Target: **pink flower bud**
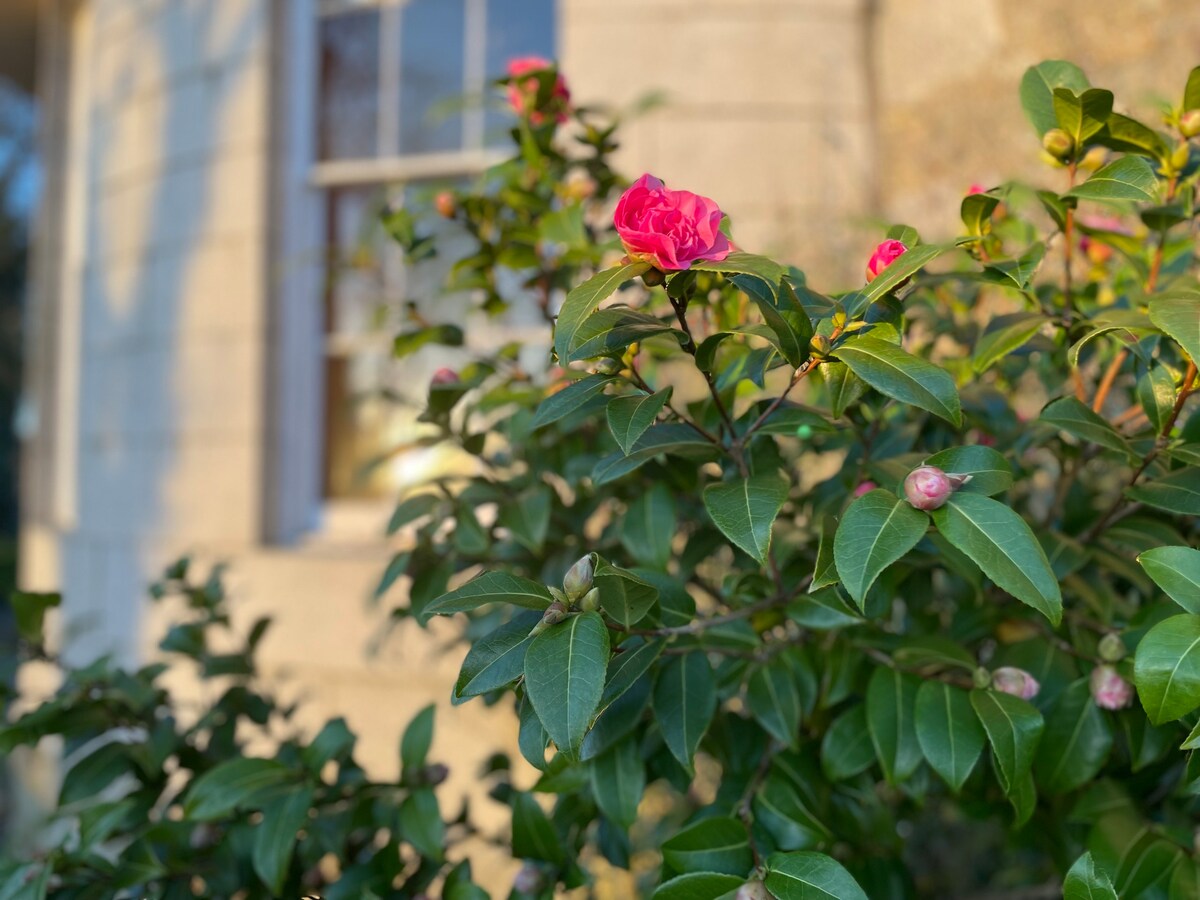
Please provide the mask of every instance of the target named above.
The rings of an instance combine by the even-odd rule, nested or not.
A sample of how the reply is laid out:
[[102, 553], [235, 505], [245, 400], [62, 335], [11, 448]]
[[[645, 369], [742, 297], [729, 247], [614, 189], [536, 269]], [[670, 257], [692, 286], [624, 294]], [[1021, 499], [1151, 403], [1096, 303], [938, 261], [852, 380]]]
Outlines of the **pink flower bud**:
[[908, 247], [899, 240], [889, 239], [879, 244], [870, 258], [866, 270], [866, 279], [869, 284], [884, 271], [883, 270], [898, 258], [908, 251]]
[[1039, 683], [1027, 671], [1014, 667], [999, 667], [992, 673], [992, 689], [1012, 695], [1024, 700], [1029, 700], [1036, 696], [1040, 689]]
[[864, 481], [854, 489], [853, 495], [856, 499], [877, 488], [877, 484], [871, 481]]
[[1186, 138], [1192, 138], [1200, 135], [1200, 109], [1191, 109], [1181, 114], [1179, 121], [1179, 129], [1181, 134]]
[[430, 380], [431, 386], [450, 385], [458, 383], [459, 379], [458, 375], [454, 370], [447, 367], [443, 367], [434, 372]]
[[1101, 665], [1092, 671], [1090, 678], [1090, 689], [1095, 702], [1101, 709], [1115, 710], [1123, 709], [1131, 704], [1133, 697], [1133, 688], [1125, 679], [1121, 677], [1112, 665]]
[[987, 189], [982, 185], [978, 183], [973, 183], [968, 187], [967, 194], [968, 196], [978, 194], [985, 193]]
[[904, 482], [905, 496], [913, 507], [923, 510], [934, 510], [944, 505], [955, 488], [951, 480], [943, 470], [932, 466], [921, 466], [909, 473]]
[[453, 193], [448, 191], [443, 191], [436, 195], [434, 203], [436, 209], [439, 214], [445, 218], [449, 219], [454, 217], [457, 209], [457, 202]]
[[538, 56], [530, 56], [511, 59], [506, 67], [509, 80], [507, 94], [510, 106], [519, 116], [528, 116], [531, 124], [540, 125], [551, 115], [559, 124], [567, 121], [570, 107], [570, 93], [562, 75], [556, 72], [554, 86], [544, 109], [539, 108], [539, 83], [537, 77], [530, 77], [542, 72], [554, 70], [555, 66], [552, 61]]

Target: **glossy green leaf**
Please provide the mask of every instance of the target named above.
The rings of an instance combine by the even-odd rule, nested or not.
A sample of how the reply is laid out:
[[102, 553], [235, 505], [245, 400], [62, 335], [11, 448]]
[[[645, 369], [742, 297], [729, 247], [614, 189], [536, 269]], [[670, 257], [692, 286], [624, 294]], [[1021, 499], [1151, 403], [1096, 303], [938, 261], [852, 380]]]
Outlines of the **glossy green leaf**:
[[756, 667], [747, 682], [747, 704], [749, 711], [764, 729], [782, 743], [794, 747], [799, 737], [799, 728], [802, 711], [801, 700], [793, 670], [783, 657], [777, 655], [765, 663]]
[[1142, 553], [1137, 557], [1138, 561], [1153, 580], [1167, 595], [1190, 613], [1200, 614], [1200, 550], [1179, 546], [1153, 548]]
[[1148, 631], [1139, 643], [1136, 650], [1134, 673], [1138, 696], [1151, 722], [1156, 725], [1175, 720], [1200, 706], [1200, 615], [1175, 615], [1161, 621]]
[[1096, 866], [1091, 854], [1085, 852], [1072, 866], [1068, 872], [1064, 883], [1063, 896], [1064, 900], [1120, 900], [1108, 875]]
[[678, 876], [660, 885], [651, 896], [651, 900], [721, 900], [732, 895], [745, 881], [745, 877], [711, 872], [693, 872]]
[[810, 851], [771, 854], [766, 861], [767, 872], [765, 883], [772, 896], [781, 900], [868, 900], [867, 895], [844, 867], [827, 855]]
[[294, 772], [277, 760], [245, 757], [234, 757], [210, 769], [192, 782], [185, 798], [183, 809], [186, 818], [202, 821], [219, 819], [239, 808], [251, 807], [295, 778]]
[[1020, 84], [1020, 101], [1025, 112], [1040, 137], [1059, 124], [1054, 108], [1053, 93], [1056, 88], [1064, 87], [1080, 94], [1090, 86], [1082, 70], [1072, 63], [1061, 60], [1048, 60], [1027, 69]]
[[646, 640], [640, 637], [634, 637], [621, 644], [608, 666], [605, 683], [600, 705], [603, 710], [633, 686], [659, 657], [665, 645], [663, 640]]
[[919, 685], [915, 704], [915, 725], [918, 742], [925, 757], [932, 767], [957, 794], [973, 770], [982, 752], [987, 737], [972, 707], [968, 692], [940, 681], [928, 680]]
[[605, 375], [589, 375], [547, 396], [538, 406], [531, 427], [537, 429], [558, 421], [579, 409], [591, 400], [603, 393], [605, 387], [616, 380], [612, 377]]
[[606, 299], [624, 283], [648, 270], [651, 266], [643, 261], [622, 265], [600, 272], [569, 292], [556, 320], [554, 338], [555, 353], [563, 365], [572, 360], [572, 350], [578, 333], [586, 320], [596, 309], [602, 301]]
[[1024, 520], [1004, 504], [979, 494], [955, 493], [947, 504], [932, 513], [938, 531], [955, 547], [969, 557], [998, 587], [1042, 613], [1055, 625], [1061, 620], [1062, 598], [1058, 583], [1043, 549]]
[[396, 506], [387, 526], [387, 532], [390, 536], [417, 519], [432, 513], [443, 499], [439, 495], [431, 493], [424, 493], [407, 498]]
[[512, 821], [512, 855], [519, 859], [534, 859], [560, 865], [564, 859], [564, 851], [552, 824], [533, 796], [525, 792], [513, 792], [511, 803], [513, 812]]
[[794, 367], [799, 367], [808, 356], [809, 343], [813, 334], [812, 324], [799, 302], [789, 303], [784, 299], [790, 289], [777, 283], [769, 283], [757, 277], [734, 276], [732, 280], [756, 305], [774, 336], [774, 343], [784, 358]]
[[678, 873], [697, 872], [718, 872], [733, 875], [746, 875], [754, 863], [745, 825], [737, 819], [725, 817], [711, 817], [695, 822], [664, 842], [661, 849], [664, 865]]
[[1008, 795], [1020, 790], [1022, 780], [1029, 776], [1044, 728], [1043, 716], [1029, 703], [1009, 694], [991, 690], [971, 690], [970, 701], [988, 736], [1001, 786]]
[[917, 692], [921, 682], [917, 677], [880, 665], [873, 674], [868, 685], [866, 704], [868, 731], [885, 776], [890, 783], [898, 783], [910, 777], [921, 762], [922, 754], [915, 727], [915, 707]]
[[834, 555], [841, 582], [861, 609], [868, 591], [882, 572], [905, 555], [921, 540], [929, 526], [928, 516], [886, 490], [875, 489], [856, 499], [847, 510], [838, 527], [834, 543]]
[[1152, 298], [1149, 305], [1149, 316], [1152, 323], [1176, 341], [1193, 361], [1200, 360], [1200, 293], [1178, 291], [1180, 292], [1165, 292]]
[[705, 488], [703, 495], [704, 504], [712, 520], [727, 538], [761, 563], [765, 563], [770, 545], [772, 525], [788, 496], [789, 483], [781, 474], [762, 474], [743, 479], [712, 484]]
[[973, 356], [973, 366], [976, 373], [983, 373], [996, 362], [1017, 350], [1039, 332], [1048, 320], [1043, 314], [1037, 313], [1022, 312], [994, 317], [975, 345]]
[[717, 451], [711, 443], [687, 425], [669, 423], [653, 425], [640, 437], [628, 454], [619, 451], [602, 459], [596, 465], [591, 475], [594, 485], [601, 486], [612, 482], [634, 471], [650, 460], [662, 454], [670, 454], [692, 458], [714, 457]]
[[606, 412], [609, 428], [625, 454], [630, 452], [637, 441], [656, 420], [659, 413], [671, 397], [672, 388], [668, 387], [652, 394], [640, 394], [617, 398], [609, 402]]
[[1154, 365], [1139, 378], [1136, 387], [1138, 400], [1146, 414], [1149, 421], [1156, 433], [1161, 433], [1173, 409], [1176, 396], [1175, 379], [1166, 367], [1159, 365]]
[[605, 562], [596, 568], [593, 583], [599, 594], [601, 607], [612, 619], [628, 629], [643, 619], [658, 599], [658, 590], [627, 570]]
[[1045, 731], [1035, 759], [1034, 772], [1038, 785], [1051, 794], [1065, 793], [1083, 786], [1096, 777], [1106, 762], [1113, 743], [1113, 735], [1107, 719], [1092, 699], [1088, 679], [1083, 678], [1076, 681], [1060, 694], [1045, 712]]
[[510, 621], [474, 642], [463, 661], [454, 690], [454, 697], [464, 699], [487, 693], [512, 683], [523, 675], [525, 654], [533, 638], [529, 633], [540, 619], [540, 614], [532, 611], [517, 615]]
[[751, 275], [771, 285], [778, 285], [787, 271], [783, 266], [767, 257], [742, 251], [732, 251], [724, 260], [698, 260], [692, 264], [691, 271], [713, 271], [728, 275]]
[[1092, 88], [1079, 92], [1064, 87], [1054, 88], [1052, 95], [1052, 103], [1059, 126], [1072, 138], [1076, 146], [1080, 146], [1103, 128], [1112, 111], [1113, 95], [1110, 91]]
[[647, 340], [658, 335], [672, 334], [681, 345], [686, 341], [686, 334], [675, 329], [669, 321], [623, 306], [613, 306], [594, 312], [577, 331], [571, 353], [574, 359], [579, 360], [618, 356], [633, 343]]
[[431, 704], [422, 709], [410, 722], [403, 733], [400, 745], [400, 755], [403, 772], [412, 775], [425, 767], [428, 754], [432, 743], [436, 706]]
[[834, 418], [841, 418], [847, 408], [860, 399], [867, 389], [868, 385], [843, 363], [835, 361], [826, 361], [819, 369], [827, 391], [831, 413]]
[[1132, 499], [1162, 510], [1187, 515], [1200, 515], [1200, 467], [1189, 466], [1157, 479], [1127, 489], [1126, 494]]
[[777, 848], [784, 850], [800, 850], [815, 847], [831, 839], [831, 832], [813, 813], [805, 799], [801, 795], [793, 778], [784, 774], [778, 763], [773, 767], [755, 795], [752, 806], [754, 820], [770, 834]]
[[1185, 111], [1200, 108], [1200, 66], [1196, 66], [1190, 71], [1186, 82], [1181, 109]]
[[672, 545], [678, 525], [675, 496], [665, 484], [656, 483], [648, 490], [640, 493], [633, 499], [621, 520], [620, 529], [621, 544], [629, 554], [641, 564], [665, 571], [672, 554]]
[[848, 312], [851, 316], [861, 314], [867, 307], [891, 293], [911, 278], [933, 260], [948, 249], [938, 245], [925, 244], [916, 246], [909, 246], [907, 251], [891, 263], [872, 281], [849, 298], [845, 298]]
[[[1040, 267], [1045, 256], [1046, 248], [1044, 243], [1036, 242], [1018, 256], [1013, 258], [989, 261], [983, 265], [982, 279], [1004, 286], [1026, 291]], [[995, 333], [989, 342], [986, 331], [977, 348], [977, 354], [985, 348], [989, 354], [997, 354], [996, 343], [1012, 343], [1017, 336], [1012, 333]], [[1029, 338], [1025, 338], [1013, 347], [1022, 345]], [[999, 318], [1006, 321], [1014, 317], [1004, 316]], [[1017, 323], [1005, 321], [1005, 325]], [[1026, 315], [1018, 313], [1016, 317]]]
[[612, 821], [626, 828], [630, 827], [637, 818], [637, 810], [645, 788], [646, 779], [644, 764], [636, 738], [629, 737], [592, 761], [590, 771], [592, 791], [598, 807]]
[[251, 859], [254, 870], [276, 897], [281, 896], [298, 839], [298, 833], [306, 826], [314, 792], [311, 787], [301, 787], [276, 798], [264, 806], [262, 821], [255, 830]]
[[711, 667], [703, 652], [696, 651], [673, 658], [659, 669], [654, 686], [652, 702], [655, 716], [668, 748], [684, 768], [691, 772], [694, 755], [701, 739], [707, 731], [717, 707], [716, 686]]
[[534, 553], [540, 553], [547, 537], [553, 501], [553, 490], [546, 485], [542, 484], [526, 490], [505, 502], [501, 507], [498, 519], [500, 525], [508, 529], [518, 542]]
[[1092, 201], [1154, 201], [1157, 195], [1158, 181], [1153, 168], [1146, 159], [1136, 156], [1125, 156], [1099, 169], [1084, 182], [1067, 192], [1066, 196]]
[[960, 205], [960, 213], [967, 235], [977, 237], [983, 235], [990, 229], [989, 219], [1000, 202], [999, 198], [986, 193], [975, 193], [964, 196]]
[[1013, 483], [1012, 469], [1002, 454], [989, 447], [980, 444], [946, 449], [926, 458], [922, 464], [938, 467], [948, 474], [963, 474], [971, 476], [969, 480], [957, 489], [956, 493], [977, 493], [991, 496], [1007, 492]]
[[549, 629], [536, 637], [526, 652], [524, 671], [526, 691], [543, 726], [560, 751], [571, 758], [578, 758], [580, 747], [598, 707], [603, 689], [609, 654], [608, 630], [598, 613], [588, 612], [571, 616], [564, 622]]
[[829, 779], [835, 781], [851, 778], [866, 770], [876, 761], [876, 755], [867, 721], [866, 705], [860, 703], [849, 708], [833, 721], [823, 737], [821, 747], [821, 761], [823, 770]]
[[1123, 152], [1143, 155], [1158, 159], [1167, 159], [1170, 154], [1170, 149], [1161, 134], [1132, 118], [1116, 113], [1110, 113], [1104, 128], [1093, 137], [1093, 143]]
[[500, 602], [540, 611], [544, 611], [550, 604], [553, 598], [545, 586], [531, 580], [503, 572], [485, 572], [455, 590], [441, 596], [429, 603], [420, 614], [423, 622], [435, 615], [446, 615], [474, 610], [486, 604]]
[[1041, 411], [1040, 419], [1075, 436], [1081, 440], [1110, 449], [1127, 456], [1131, 456], [1132, 452], [1128, 443], [1107, 420], [1096, 413], [1074, 396], [1066, 396], [1052, 402]]
[[393, 345], [393, 355], [398, 358], [407, 356], [430, 344], [459, 347], [464, 344], [464, 334], [461, 328], [450, 324], [440, 324], [398, 334], [395, 338]]
[[835, 351], [838, 358], [866, 383], [885, 395], [897, 400], [926, 410], [944, 419], [957, 427], [961, 425], [961, 406], [953, 378], [943, 369], [909, 353], [890, 343], [870, 336], [862, 336], [849, 340]]

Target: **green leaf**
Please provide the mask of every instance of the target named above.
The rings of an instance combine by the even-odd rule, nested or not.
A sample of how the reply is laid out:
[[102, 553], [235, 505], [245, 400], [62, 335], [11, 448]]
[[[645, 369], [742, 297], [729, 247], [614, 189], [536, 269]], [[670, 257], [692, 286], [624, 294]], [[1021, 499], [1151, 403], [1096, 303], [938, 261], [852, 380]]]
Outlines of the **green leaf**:
[[1090, 853], [1084, 853], [1072, 866], [1065, 878], [1063, 896], [1065, 900], [1120, 900], [1109, 877], [1104, 871], [1097, 868]]
[[937, 245], [926, 244], [917, 246], [909, 246], [906, 252], [891, 263], [872, 281], [859, 291], [847, 298], [847, 312], [852, 318], [858, 315], [870, 305], [894, 291], [947, 249]]
[[1136, 387], [1138, 400], [1146, 414], [1149, 421], [1156, 433], [1161, 433], [1173, 409], [1176, 396], [1175, 380], [1170, 371], [1163, 365], [1152, 365], [1139, 379]]
[[976, 373], [982, 373], [992, 366], [995, 362], [1011, 354], [1026, 343], [1039, 332], [1049, 318], [1039, 313], [1022, 312], [994, 317], [974, 347], [973, 366]]
[[1041, 420], [1069, 433], [1083, 441], [1096, 444], [1127, 456], [1133, 456], [1132, 451], [1128, 443], [1109, 422], [1075, 397], [1067, 396], [1049, 403], [1042, 411], [1040, 416]]
[[1200, 294], [1179, 292], [1175, 293], [1166, 292], [1152, 298], [1149, 305], [1149, 316], [1152, 323], [1176, 341], [1193, 361], [1200, 362]]
[[925, 459], [924, 464], [937, 467], [949, 474], [965, 474], [971, 476], [970, 480], [957, 489], [956, 493], [976, 493], [990, 496], [1006, 492], [1012, 485], [1013, 477], [1011, 468], [1003, 455], [991, 448], [981, 445], [971, 445], [943, 450]]
[[700, 458], [715, 456], [717, 451], [712, 444], [687, 425], [670, 423], [653, 425], [641, 436], [627, 455], [619, 451], [600, 460], [593, 470], [591, 477], [594, 485], [599, 486], [610, 483], [635, 470], [648, 461], [664, 453]]
[[631, 628], [644, 617], [658, 599], [658, 590], [629, 571], [604, 562], [595, 570], [594, 586], [598, 589], [601, 607], [613, 619], [627, 629]]
[[944, 507], [931, 512], [938, 530], [951, 544], [970, 558], [998, 587], [1042, 613], [1057, 627], [1062, 615], [1062, 598], [1060, 589], [1043, 549], [1024, 520], [1004, 504], [979, 494], [955, 493]]
[[588, 359], [616, 356], [631, 344], [671, 332], [682, 345], [686, 340], [686, 335], [664, 320], [624, 306], [614, 306], [594, 312], [577, 332], [572, 350], [572, 359]]
[[606, 817], [625, 828], [632, 826], [637, 817], [637, 810], [644, 791], [646, 782], [645, 769], [637, 739], [629, 737], [592, 761], [590, 769], [592, 792], [598, 806]]
[[769, 283], [758, 277], [744, 276], [734, 276], [732, 280], [756, 305], [763, 316], [764, 320], [775, 336], [774, 342], [783, 356], [793, 367], [799, 367], [808, 356], [809, 343], [813, 334], [812, 324], [799, 302], [787, 303], [782, 299], [791, 289], [785, 285], [781, 287], [779, 282]]
[[627, 691], [645, 673], [661, 654], [666, 642], [660, 640], [646, 641], [640, 637], [634, 637], [621, 644], [608, 666], [605, 684], [600, 703], [601, 709], [605, 709]]
[[431, 704], [424, 708], [410, 721], [403, 734], [400, 747], [400, 755], [403, 772], [412, 775], [425, 767], [428, 754], [432, 741], [436, 706]]
[[765, 563], [769, 550], [772, 525], [788, 496], [789, 483], [781, 474], [764, 474], [728, 482], [712, 484], [704, 489], [703, 501], [711, 519], [726, 537], [761, 563]]
[[540, 611], [544, 611], [550, 604], [553, 598], [545, 586], [533, 581], [504, 572], [485, 572], [455, 590], [436, 598], [425, 607], [421, 614], [421, 620], [426, 621], [434, 615], [445, 615], [474, 610], [489, 603], [500, 602]]
[[943, 369], [909, 353], [890, 343], [870, 336], [861, 336], [849, 340], [836, 350], [837, 357], [865, 382], [883, 394], [899, 401], [922, 408], [944, 419], [957, 427], [961, 426], [961, 406], [953, 378]]
[[869, 729], [865, 704], [860, 703], [851, 707], [834, 720], [823, 737], [821, 748], [821, 761], [823, 770], [829, 779], [835, 781], [851, 778], [866, 770], [877, 758]]
[[928, 680], [921, 684], [916, 697], [915, 710], [916, 734], [923, 754], [935, 770], [957, 794], [974, 768], [984, 747], [986, 736], [973, 710], [968, 692], [940, 681]]
[[1099, 169], [1086, 181], [1069, 191], [1065, 196], [1092, 201], [1132, 201], [1141, 202], [1154, 201], [1157, 195], [1158, 181], [1152, 166], [1146, 159], [1136, 156], [1126, 156]]
[[546, 397], [539, 405], [532, 421], [531, 428], [537, 429], [553, 423], [567, 416], [603, 392], [604, 388], [616, 379], [606, 375], [591, 375], [571, 383], [566, 387]]
[[586, 612], [575, 615], [537, 636], [527, 650], [524, 667], [526, 691], [542, 724], [560, 751], [570, 758], [577, 759], [583, 739], [597, 710], [603, 689], [609, 654], [608, 630], [597, 612]]
[[351, 732], [344, 718], [338, 717], [328, 721], [313, 739], [311, 743], [301, 751], [305, 764], [313, 774], [319, 774], [322, 767], [331, 760], [344, 761], [352, 752], [356, 739], [355, 735]]
[[820, 537], [812, 582], [809, 587], [809, 592], [813, 593], [831, 585], [837, 584], [839, 579], [834, 556], [834, 542], [838, 523], [835, 517], [827, 515], [822, 518]]
[[556, 321], [554, 332], [554, 349], [560, 363], [564, 365], [573, 360], [572, 351], [578, 333], [586, 320], [602, 302], [627, 281], [640, 275], [650, 268], [650, 263], [636, 262], [622, 265], [598, 273], [568, 293]]
[[864, 609], [865, 596], [879, 575], [889, 566], [901, 559], [921, 540], [929, 526], [928, 516], [886, 490], [875, 489], [856, 499], [847, 510], [837, 530], [834, 545], [834, 555], [841, 582], [860, 608]]
[[1150, 577], [1169, 597], [1190, 613], [1200, 614], [1200, 550], [1179, 546], [1156, 547], [1142, 553], [1136, 558]]
[[398, 358], [412, 354], [426, 345], [433, 344], [458, 347], [464, 344], [464, 334], [461, 328], [448, 324], [441, 324], [399, 334], [394, 338], [393, 355]]
[[623, 547], [640, 563], [650, 567], [665, 570], [672, 554], [672, 544], [678, 525], [675, 498], [670, 489], [664, 484], [656, 483], [649, 490], [637, 495], [621, 519], [620, 540]]
[[564, 852], [552, 824], [533, 796], [525, 792], [513, 792], [511, 802], [513, 811], [512, 830], [512, 855], [519, 859], [535, 859], [559, 865], [564, 861]]
[[191, 784], [184, 802], [184, 814], [186, 818], [200, 821], [220, 819], [239, 808], [250, 807], [288, 782], [295, 779], [295, 774], [278, 760], [243, 757], [237, 757], [219, 764], [194, 780]]
[[540, 613], [526, 612], [517, 615], [510, 621], [474, 642], [463, 661], [454, 690], [454, 698], [464, 699], [487, 693], [512, 683], [522, 676], [526, 651], [533, 638], [529, 632], [540, 620]]
[[616, 398], [608, 403], [606, 413], [609, 428], [624, 453], [628, 455], [637, 441], [656, 420], [659, 413], [669, 401], [672, 393], [672, 388], [668, 387], [652, 394], [641, 394]]
[[1066, 88], [1058, 87], [1052, 91], [1052, 103], [1059, 126], [1074, 140], [1076, 146], [1080, 147], [1090, 138], [1103, 128], [1112, 111], [1113, 95], [1110, 91], [1092, 88], [1079, 92]]
[[312, 787], [301, 787], [276, 798], [264, 806], [262, 822], [255, 828], [252, 861], [254, 870], [275, 896], [282, 896], [288, 872], [298, 839], [298, 834], [306, 824], [314, 793]]
[[1000, 202], [999, 198], [986, 193], [976, 193], [964, 196], [960, 205], [960, 214], [968, 236], [979, 237], [986, 233], [990, 226], [990, 217]]
[[781, 900], [868, 900], [867, 896], [846, 869], [826, 854], [808, 851], [786, 853], [774, 853], [766, 860], [767, 872], [765, 883], [772, 896]]
[[61, 595], [57, 593], [39, 593], [14, 590], [10, 596], [10, 601], [18, 633], [22, 640], [34, 645], [41, 645], [44, 640], [44, 617], [48, 609], [58, 607], [61, 603]]
[[1083, 678], [1074, 682], [1056, 698], [1045, 714], [1045, 731], [1035, 759], [1035, 774], [1038, 784], [1051, 794], [1067, 793], [1090, 782], [1102, 769], [1112, 747], [1113, 737], [1107, 720], [1092, 698], [1088, 678]]
[[922, 755], [916, 732], [914, 717], [917, 692], [921, 682], [917, 677], [880, 665], [873, 674], [868, 685], [866, 704], [868, 730], [879, 761], [888, 782], [894, 784], [907, 779], [921, 763]]
[[766, 257], [742, 251], [733, 251], [723, 260], [700, 260], [692, 264], [691, 269], [695, 271], [713, 271], [728, 275], [751, 275], [770, 285], [779, 285], [787, 271], [785, 267]]
[[540, 484], [511, 498], [502, 505], [498, 518], [499, 524], [510, 530], [518, 542], [534, 553], [540, 553], [547, 536], [553, 500], [553, 490], [546, 485]]
[[1061, 60], [1047, 60], [1026, 70], [1020, 86], [1020, 102], [1027, 116], [1040, 136], [1058, 125], [1053, 102], [1055, 88], [1065, 87], [1080, 94], [1090, 86], [1082, 70], [1072, 63]]
[[1189, 466], [1149, 482], [1127, 489], [1126, 493], [1130, 498], [1156, 508], [1185, 515], [1200, 515], [1200, 467]]
[[867, 384], [843, 363], [835, 361], [829, 361], [821, 365], [819, 371], [826, 387], [829, 398], [831, 414], [835, 418], [840, 418], [848, 407], [858, 400], [867, 391]]
[[711, 668], [703, 652], [696, 651], [673, 658], [659, 669], [654, 686], [652, 702], [655, 716], [668, 748], [683, 767], [691, 773], [695, 751], [710, 724], [717, 707], [716, 685]]
[[531, 765], [540, 770], [546, 770], [545, 752], [549, 743], [549, 738], [530, 700], [526, 695], [520, 700], [518, 710], [519, 723], [518, 736], [518, 748], [522, 755]]
[[795, 747], [798, 739], [802, 707], [795, 675], [786, 660], [777, 654], [765, 663], [755, 668], [747, 682], [747, 704], [749, 711], [768, 733], [785, 745]]
[[[990, 261], [985, 264], [982, 275], [983, 279], [1006, 287], [1012, 287], [1025, 292], [1039, 268], [1045, 255], [1045, 244], [1038, 241], [1017, 257], [1005, 260]], [[998, 317], [1006, 319], [1011, 317]]]
[[1136, 649], [1134, 675], [1138, 696], [1151, 722], [1156, 725], [1175, 720], [1200, 706], [1200, 615], [1175, 615], [1158, 623], [1145, 634]]
[[701, 820], [687, 827], [665, 842], [661, 848], [664, 865], [679, 873], [696, 872], [715, 872], [743, 876], [754, 866], [746, 826], [735, 818], [713, 817]]
[[1200, 108], [1200, 65], [1190, 71], [1185, 87], [1182, 106], [1183, 111]]
[[745, 877], [711, 872], [694, 872], [678, 876], [660, 885], [651, 896], [651, 900], [721, 900], [727, 895], [731, 896], [745, 881]]
[[1029, 776], [1044, 726], [1041, 714], [1027, 702], [1009, 694], [990, 690], [971, 690], [970, 701], [989, 738], [1001, 786], [1010, 797], [1021, 789], [1022, 780]]

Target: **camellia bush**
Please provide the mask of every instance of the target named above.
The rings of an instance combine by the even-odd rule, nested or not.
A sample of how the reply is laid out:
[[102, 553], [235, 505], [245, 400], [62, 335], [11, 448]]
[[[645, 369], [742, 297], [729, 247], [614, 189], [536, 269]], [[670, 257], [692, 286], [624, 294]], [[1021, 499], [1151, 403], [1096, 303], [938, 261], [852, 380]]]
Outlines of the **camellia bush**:
[[[717, 202], [645, 174], [620, 194], [604, 158], [615, 136], [581, 119], [583, 152], [566, 148], [568, 95], [552, 65], [516, 79], [519, 156], [488, 174], [476, 191], [438, 197], [438, 207], [478, 239], [478, 253], [458, 262], [452, 286], [476, 288], [497, 309], [497, 270], [555, 320], [544, 374], [515, 365], [516, 348], [432, 380], [426, 419], [478, 461], [478, 473], [402, 499], [392, 525], [415, 530], [415, 544], [392, 561], [381, 588], [405, 576], [404, 617], [459, 616], [470, 645], [453, 697], [511, 707], [524, 761], [496, 767], [494, 797], [512, 807], [511, 852], [524, 862], [514, 895], [541, 897], [586, 884], [603, 866], [630, 869], [639, 894], [665, 900], [943, 897], [1200, 898], [1196, 857], [1200, 748], [1200, 416], [1192, 397], [1200, 354], [1200, 287], [1196, 275], [1196, 187], [1200, 161], [1200, 67], [1190, 74], [1179, 103], [1151, 125], [1114, 110], [1114, 97], [1068, 62], [1048, 61], [1027, 71], [1019, 93], [1048, 169], [1040, 185], [974, 186], [961, 202], [961, 236], [947, 244], [926, 243], [911, 227], [895, 226], [865, 259], [864, 282], [838, 294], [809, 282], [802, 271], [742, 248]], [[412, 252], [421, 229], [407, 218], [396, 232]], [[447, 333], [401, 335], [403, 350]]]

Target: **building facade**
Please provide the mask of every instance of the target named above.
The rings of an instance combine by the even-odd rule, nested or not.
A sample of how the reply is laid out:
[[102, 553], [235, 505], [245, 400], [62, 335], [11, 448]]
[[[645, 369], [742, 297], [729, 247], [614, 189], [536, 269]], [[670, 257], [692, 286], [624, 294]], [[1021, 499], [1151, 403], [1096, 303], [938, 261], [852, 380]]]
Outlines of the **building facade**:
[[[395, 743], [405, 721], [432, 698], [446, 707], [459, 660], [433, 639], [405, 632], [378, 643], [387, 608], [367, 604], [394, 547], [382, 536], [397, 484], [420, 474], [419, 457], [378, 485], [358, 478], [359, 462], [390, 436], [388, 416], [365, 397], [380, 378], [421, 385], [444, 358], [427, 350], [397, 371], [386, 360], [401, 301], [422, 290], [364, 227], [382, 195], [395, 202], [432, 181], [468, 177], [486, 165], [503, 114], [453, 98], [481, 94], [509, 56], [533, 52], [558, 56], [577, 100], [623, 107], [656, 90], [665, 102], [626, 126], [621, 164], [716, 198], [731, 215], [740, 245], [793, 261], [831, 291], [852, 285], [884, 219], [909, 221], [936, 237], [950, 235], [965, 187], [1037, 170], [1037, 149], [1016, 100], [1023, 68], [1044, 58], [1072, 57], [1130, 106], [1179, 92], [1200, 43], [1200, 6], [1147, 0], [1070, 2], [1077, 14], [996, 0], [263, 0], [40, 0], [36, 5], [45, 176], [28, 328], [21, 551], [23, 587], [64, 590], [67, 650], [77, 660], [108, 652], [133, 660], [150, 653], [161, 627], [144, 587], [163, 565], [183, 552], [227, 562], [244, 619], [274, 614], [264, 660], [310, 698], [311, 721], [340, 713], [360, 735], [363, 760], [386, 775], [397, 767]], [[439, 745], [472, 748], [482, 732], [510, 741], [511, 717], [474, 706], [440, 718]], [[528, 336], [536, 326], [517, 312], [500, 326]]]

